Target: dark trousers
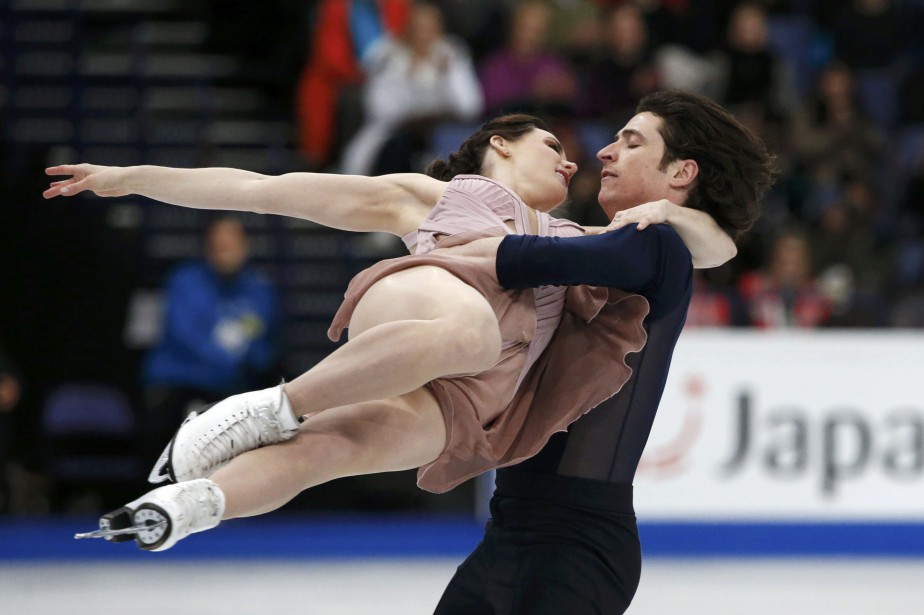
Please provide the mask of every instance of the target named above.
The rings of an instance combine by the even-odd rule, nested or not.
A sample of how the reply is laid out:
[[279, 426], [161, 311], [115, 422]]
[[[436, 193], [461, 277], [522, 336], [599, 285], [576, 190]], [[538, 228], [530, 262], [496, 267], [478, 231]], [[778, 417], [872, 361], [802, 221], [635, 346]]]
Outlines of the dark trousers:
[[569, 477], [536, 475], [509, 471], [498, 477], [497, 489], [491, 503], [492, 520], [488, 522], [483, 540], [456, 571], [435, 611], [435, 615], [617, 615], [626, 611], [638, 587], [641, 569], [641, 553], [630, 485], [618, 485]]

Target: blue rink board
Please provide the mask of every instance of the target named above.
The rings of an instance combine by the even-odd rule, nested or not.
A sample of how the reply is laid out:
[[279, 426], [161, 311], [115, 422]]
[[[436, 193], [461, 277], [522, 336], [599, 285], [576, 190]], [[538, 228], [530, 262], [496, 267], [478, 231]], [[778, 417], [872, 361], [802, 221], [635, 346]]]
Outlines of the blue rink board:
[[[456, 557], [461, 558], [476, 545], [482, 534], [482, 523], [470, 519], [393, 516], [307, 517], [276, 515], [228, 522], [215, 529], [189, 537], [167, 552], [153, 554], [140, 551], [132, 543], [109, 544], [102, 540], [73, 540], [73, 533], [93, 529], [96, 519], [84, 517], [55, 517], [35, 519], [0, 518], [0, 561], [49, 560], [103, 560], [264, 559], [295, 559], [381, 557]], [[645, 556], [682, 557], [901, 557], [924, 558], [924, 523], [644, 523], [639, 527]]]

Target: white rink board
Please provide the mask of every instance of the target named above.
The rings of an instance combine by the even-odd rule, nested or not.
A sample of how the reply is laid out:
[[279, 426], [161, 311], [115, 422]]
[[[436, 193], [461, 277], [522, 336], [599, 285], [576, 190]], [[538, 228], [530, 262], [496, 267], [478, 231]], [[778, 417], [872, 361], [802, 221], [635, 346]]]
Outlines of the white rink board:
[[679, 340], [661, 406], [636, 478], [635, 505], [640, 518], [649, 521], [802, 521], [924, 521], [924, 332], [906, 330], [883, 332], [823, 332], [685, 331]]

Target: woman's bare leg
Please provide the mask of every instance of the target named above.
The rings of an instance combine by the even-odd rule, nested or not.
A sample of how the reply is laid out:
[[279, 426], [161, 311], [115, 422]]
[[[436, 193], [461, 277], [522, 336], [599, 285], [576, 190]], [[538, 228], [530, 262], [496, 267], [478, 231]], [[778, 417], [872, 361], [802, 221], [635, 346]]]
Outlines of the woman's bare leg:
[[357, 305], [350, 322], [351, 340], [307, 372], [283, 386], [240, 394], [221, 401], [208, 411], [184, 423], [156, 463], [150, 478], [151, 482], [178, 481], [207, 477], [218, 467], [242, 453], [290, 439], [300, 432], [297, 418], [363, 402], [394, 398], [412, 392], [438, 377], [481, 372], [497, 363], [501, 349], [500, 331], [493, 309], [482, 295], [443, 269], [424, 265], [393, 274], [373, 284]]
[[443, 269], [430, 266], [422, 266], [398, 272], [378, 281], [363, 296], [352, 315], [349, 330], [351, 340], [307, 372], [285, 385], [285, 391], [296, 415], [303, 415], [365, 401], [396, 397], [415, 390], [431, 380], [448, 375], [475, 373], [486, 370], [496, 363], [501, 349], [500, 333], [495, 315], [487, 300], [477, 291]]
[[312, 417], [303, 423], [296, 437], [288, 441], [244, 453], [210, 476], [225, 495], [224, 519], [257, 515], [277, 509], [306, 489], [340, 477], [412, 469], [433, 461], [445, 447], [446, 433], [443, 417], [434, 397], [425, 389], [419, 389], [400, 397], [333, 408]]

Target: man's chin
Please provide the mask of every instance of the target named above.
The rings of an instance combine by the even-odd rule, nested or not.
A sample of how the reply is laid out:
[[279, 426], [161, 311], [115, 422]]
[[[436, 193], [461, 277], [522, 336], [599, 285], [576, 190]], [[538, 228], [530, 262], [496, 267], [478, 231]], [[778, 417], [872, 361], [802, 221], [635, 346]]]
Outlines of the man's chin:
[[612, 221], [616, 214], [622, 209], [617, 204], [613, 204], [605, 202], [605, 200], [601, 198], [599, 201], [602, 209], [606, 215], [609, 220]]
[[606, 190], [606, 188], [602, 187], [598, 194], [598, 202], [609, 219], [612, 220], [617, 213], [622, 210], [627, 208], [620, 198], [611, 191]]

